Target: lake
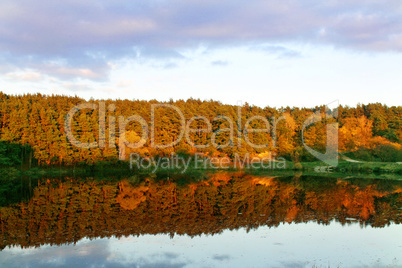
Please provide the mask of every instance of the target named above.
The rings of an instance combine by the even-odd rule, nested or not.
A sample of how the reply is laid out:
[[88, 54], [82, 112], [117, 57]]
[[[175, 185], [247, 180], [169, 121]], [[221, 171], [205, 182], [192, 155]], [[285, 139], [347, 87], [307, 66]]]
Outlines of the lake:
[[0, 205], [1, 232], [0, 241], [0, 267], [62, 267], [81, 266], [104, 267], [402, 267], [402, 181], [381, 179], [364, 179], [356, 177], [336, 178], [296, 175], [292, 176], [251, 175], [241, 172], [217, 172], [187, 181], [172, 175], [167, 178], [144, 177], [112, 178], [22, 178], [10, 181], [1, 180], [3, 196]]

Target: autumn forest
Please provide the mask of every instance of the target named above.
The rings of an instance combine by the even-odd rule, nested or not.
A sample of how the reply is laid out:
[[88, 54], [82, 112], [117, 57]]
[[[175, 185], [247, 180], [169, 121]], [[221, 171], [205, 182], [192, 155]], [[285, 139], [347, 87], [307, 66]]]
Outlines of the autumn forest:
[[[333, 122], [339, 123], [339, 152], [351, 158], [366, 161], [396, 162], [402, 160], [402, 106], [390, 107], [377, 103], [352, 107], [338, 106], [337, 111], [337, 118], [325, 119], [323, 107], [306, 108], [286, 107], [277, 108], [252, 106], [246, 103], [240, 107], [223, 104], [214, 100], [206, 101], [193, 99], [165, 102], [173, 105], [182, 111], [185, 119], [192, 129], [188, 139], [181, 139], [178, 143], [166, 148], [155, 148], [147, 138], [140, 148], [119, 148], [126, 145], [119, 143], [119, 118], [139, 115], [147, 122], [155, 121], [155, 144], [168, 144], [177, 139], [181, 125], [180, 117], [175, 110], [161, 107], [156, 109], [152, 119], [150, 114], [152, 104], [162, 104], [155, 100], [148, 101], [134, 100], [103, 100], [105, 107], [114, 107], [105, 110], [105, 136], [110, 140], [105, 142], [105, 146], [89, 149], [74, 147], [66, 136], [65, 121], [67, 113], [75, 106], [87, 102], [78, 97], [51, 95], [8, 95], [0, 92], [0, 166], [11, 166], [25, 158], [33, 165], [70, 165], [76, 163], [93, 163], [99, 161], [113, 161], [118, 159], [122, 150], [126, 155], [134, 151], [144, 157], [169, 155], [173, 152], [189, 155], [199, 152], [206, 156], [228, 157], [232, 159], [235, 154], [243, 155], [247, 153], [256, 156], [270, 154], [295, 162], [317, 160], [304, 149], [302, 142], [302, 125], [309, 116], [320, 111], [324, 119], [309, 126], [304, 133], [305, 143], [318, 151], [324, 151], [326, 143], [326, 124]], [[77, 141], [89, 143], [99, 141], [99, 112], [95, 109], [82, 109], [75, 113], [72, 119], [72, 132]], [[250, 120], [247, 129], [260, 129], [266, 127], [265, 121], [276, 132], [254, 132], [248, 133], [247, 139], [255, 145], [267, 144], [258, 148], [249, 145], [244, 136], [237, 140], [238, 134], [245, 129], [244, 123], [254, 115], [267, 120]], [[144, 130], [138, 122], [133, 121], [125, 127], [126, 141], [139, 142]], [[205, 120], [189, 120], [196, 116], [202, 116], [211, 122], [212, 132], [203, 131], [207, 126]], [[231, 126], [226, 118], [231, 118], [235, 123], [240, 121], [242, 125]], [[207, 145], [211, 143], [212, 135], [215, 146], [206, 146], [199, 148], [193, 145]], [[101, 100], [91, 100], [87, 103], [99, 104]], [[226, 131], [229, 127], [234, 132]], [[234, 134], [234, 141], [229, 134]], [[109, 119], [114, 117], [114, 123]]]

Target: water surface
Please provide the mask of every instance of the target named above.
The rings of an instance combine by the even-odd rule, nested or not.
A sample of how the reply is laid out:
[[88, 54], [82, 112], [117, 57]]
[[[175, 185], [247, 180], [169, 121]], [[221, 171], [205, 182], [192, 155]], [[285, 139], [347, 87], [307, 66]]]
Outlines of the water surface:
[[91, 178], [65, 178], [57, 179], [43, 178], [30, 184], [24, 198], [1, 207], [0, 266], [9, 267], [47, 267], [81, 265], [103, 267], [293, 267], [402, 267], [402, 227], [402, 183], [398, 181], [311, 177], [298, 176], [292, 177], [253, 176], [242, 173], [215, 173], [202, 180], [183, 185], [176, 183], [173, 178], [162, 180], [128, 178], [123, 180], [110, 180]]

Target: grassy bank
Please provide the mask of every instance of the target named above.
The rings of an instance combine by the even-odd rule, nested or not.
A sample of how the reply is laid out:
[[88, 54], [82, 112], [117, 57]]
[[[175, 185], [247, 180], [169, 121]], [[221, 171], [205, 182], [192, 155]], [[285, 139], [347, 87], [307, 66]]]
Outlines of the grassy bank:
[[319, 161], [311, 162], [302, 162], [298, 163], [288, 162], [287, 165], [287, 169], [300, 170], [311, 172], [332, 173], [330, 172], [353, 173], [361, 173], [370, 174], [374, 173], [381, 174], [390, 174], [390, 173], [402, 175], [402, 164], [387, 162], [352, 162], [341, 160], [336, 167], [332, 167], [328, 170], [329, 164]]
[[296, 163], [288, 161], [280, 166], [280, 168], [274, 165], [271, 167], [254, 165], [242, 168], [231, 166], [227, 166], [223, 168], [211, 168], [197, 167], [191, 163], [186, 169], [180, 168], [155, 168], [154, 166], [139, 169], [135, 167], [131, 168], [128, 162], [119, 161], [111, 162], [99, 162], [95, 164], [82, 164], [74, 166], [45, 166], [28, 169], [22, 169], [15, 167], [6, 167], [0, 169], [0, 177], [10, 179], [22, 176], [26, 176], [36, 178], [45, 177], [99, 177], [108, 178], [139, 177], [137, 178], [150, 177], [156, 179], [168, 179], [174, 174], [176, 178], [180, 177], [180, 181], [192, 181], [205, 176], [206, 173], [221, 171], [237, 171], [241, 170], [253, 175], [264, 174], [268, 174], [276, 176], [293, 176], [299, 174], [313, 176], [336, 177], [342, 178], [345, 177], [383, 178], [402, 179], [402, 164], [394, 163], [366, 162], [350, 162], [341, 160], [337, 167], [329, 167], [326, 163], [318, 161], [312, 162], [304, 162]]

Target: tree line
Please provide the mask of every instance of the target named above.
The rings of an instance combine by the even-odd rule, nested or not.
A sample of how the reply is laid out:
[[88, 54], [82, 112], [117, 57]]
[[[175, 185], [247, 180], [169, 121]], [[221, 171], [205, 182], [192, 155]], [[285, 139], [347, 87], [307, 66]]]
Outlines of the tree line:
[[[262, 108], [246, 103], [240, 107], [221, 103], [213, 100], [205, 101], [193, 99], [163, 102], [138, 100], [102, 100], [107, 108], [105, 112], [105, 136], [114, 140], [105, 142], [105, 146], [89, 149], [83, 149], [72, 145], [66, 135], [65, 120], [69, 111], [78, 104], [87, 103], [84, 99], [74, 96], [32, 94], [18, 95], [8, 95], [0, 92], [0, 142], [0, 165], [10, 164], [9, 154], [15, 154], [15, 150], [11, 148], [13, 143], [31, 149], [20, 152], [32, 161], [35, 159], [39, 165], [51, 164], [70, 165], [79, 162], [92, 163], [98, 161], [109, 161], [118, 159], [121, 151], [125, 154], [136, 152], [145, 157], [168, 155], [173, 152], [190, 155], [199, 152], [207, 156], [229, 157], [233, 158], [236, 154], [243, 155], [247, 153], [257, 156], [271, 154], [295, 161], [313, 161], [314, 159], [304, 148], [302, 141], [302, 125], [313, 113], [321, 112], [323, 120], [307, 127], [304, 136], [305, 143], [318, 151], [325, 151], [326, 139], [326, 124], [339, 122], [339, 151], [364, 160], [394, 161], [401, 160], [402, 134], [402, 106], [389, 107], [379, 103], [360, 105], [355, 107], [339, 106], [336, 110], [339, 117], [325, 120], [325, 106], [318, 106], [311, 108], [285, 107], [278, 108], [268, 107]], [[122, 116], [127, 118], [133, 115], [139, 115], [147, 122], [155, 121], [155, 144], [168, 144], [179, 138], [182, 120], [174, 109], [155, 108], [155, 116], [151, 119], [151, 106], [155, 104], [170, 104], [178, 107], [183, 114], [187, 123], [195, 116], [203, 116], [211, 122], [211, 132], [202, 131], [208, 127], [205, 120], [192, 120], [190, 126], [193, 131], [189, 135], [189, 140], [183, 138], [176, 145], [166, 148], [156, 148], [152, 146], [150, 139], [146, 140], [141, 148], [121, 148], [124, 144], [120, 143], [119, 126], [117, 120]], [[98, 109], [83, 109], [74, 114], [72, 121], [72, 133], [77, 140], [84, 143], [100, 142], [103, 134], [99, 132], [100, 122]], [[130, 142], [140, 142], [144, 129], [138, 122], [132, 122], [126, 125], [126, 140]], [[267, 119], [256, 119], [249, 122], [248, 129], [264, 129], [268, 121], [271, 131], [274, 127], [276, 132], [248, 132], [247, 139], [254, 144], [267, 146], [260, 149], [249, 145], [244, 136], [245, 122], [254, 116]], [[235, 140], [231, 140], [229, 131], [221, 131], [231, 127], [225, 116], [233, 119], [235, 123], [233, 129]], [[212, 135], [217, 146], [207, 146], [199, 150], [193, 145], [205, 145], [211, 142]], [[91, 99], [89, 103], [98, 103], [101, 101]], [[235, 122], [242, 122], [243, 126], [238, 126]], [[283, 119], [275, 122], [279, 118]]]

